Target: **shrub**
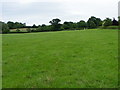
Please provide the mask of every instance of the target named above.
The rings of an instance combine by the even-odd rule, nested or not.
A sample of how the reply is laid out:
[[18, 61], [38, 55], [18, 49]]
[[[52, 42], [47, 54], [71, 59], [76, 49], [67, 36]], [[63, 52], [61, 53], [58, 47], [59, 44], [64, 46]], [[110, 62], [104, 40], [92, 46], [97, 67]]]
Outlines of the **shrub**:
[[30, 33], [31, 31], [31, 29], [30, 28], [25, 29], [28, 30], [26, 31]]
[[0, 22], [0, 31], [1, 29], [0, 33], [9, 33], [10, 31], [10, 30], [7, 24], [3, 22]]
[[20, 32], [21, 31], [17, 28], [16, 32]]

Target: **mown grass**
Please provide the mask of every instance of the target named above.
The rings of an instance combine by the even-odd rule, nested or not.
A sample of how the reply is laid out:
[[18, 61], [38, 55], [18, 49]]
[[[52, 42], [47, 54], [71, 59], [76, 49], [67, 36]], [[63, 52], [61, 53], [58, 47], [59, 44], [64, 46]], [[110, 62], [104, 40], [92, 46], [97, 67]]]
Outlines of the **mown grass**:
[[3, 35], [3, 69], [3, 88], [113, 88], [117, 87], [118, 83], [118, 59], [117, 61], [118, 55], [118, 37], [117, 30], [82, 30], [80, 31], [72, 31], [50, 32], [33, 33], [21, 34], [9, 34]]
[[119, 29], [119, 26], [101, 26], [98, 28], [103, 29]]

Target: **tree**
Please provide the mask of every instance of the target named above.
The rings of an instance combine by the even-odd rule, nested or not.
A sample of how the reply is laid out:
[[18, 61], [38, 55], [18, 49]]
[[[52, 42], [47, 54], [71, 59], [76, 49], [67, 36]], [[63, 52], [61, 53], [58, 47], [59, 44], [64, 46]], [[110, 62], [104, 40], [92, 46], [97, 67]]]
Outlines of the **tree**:
[[118, 28], [120, 31], [120, 16], [118, 16], [118, 26], [119, 24]]
[[62, 25], [58, 22], [61, 22], [61, 20], [57, 18], [55, 19], [54, 19], [48, 23], [51, 23], [53, 31], [54, 30], [55, 31], [60, 30], [61, 26]]
[[120, 17], [119, 15], [118, 20], [119, 26], [120, 24]]
[[46, 25], [44, 24], [42, 24], [41, 27], [38, 28], [40, 32], [41, 31], [45, 31], [46, 27]]
[[47, 25], [43, 24], [37, 28], [36, 31], [41, 32], [52, 31], [52, 25]]
[[16, 23], [9, 21], [7, 23], [9, 28], [11, 29], [24, 28], [26, 25], [26, 23], [23, 23], [23, 24], [19, 22], [14, 22]]
[[103, 23], [103, 26], [111, 26], [112, 24], [112, 20], [110, 18], [106, 18]]
[[102, 20], [100, 18], [96, 18], [96, 24], [97, 28], [98, 26], [102, 26]]
[[93, 16], [92, 16], [88, 19], [87, 24], [87, 25], [89, 29], [96, 28], [97, 27], [96, 22], [96, 18]]
[[77, 24], [70, 21], [70, 22], [65, 21], [62, 26], [64, 28], [62, 29], [68, 30], [72, 30], [77, 28]]
[[42, 23], [41, 27], [45, 27], [47, 25], [43, 24]]
[[11, 29], [15, 29], [15, 25], [14, 22], [8, 21], [7, 23], [9, 28]]
[[85, 21], [81, 20], [81, 21], [77, 23], [78, 29], [85, 29], [87, 27], [87, 23]]
[[118, 22], [119, 21], [115, 20], [115, 18], [113, 18], [112, 25], [114, 26], [118, 26]]
[[73, 22], [67, 22], [65, 21], [62, 26], [65, 30], [71, 29], [72, 27]]
[[[9, 33], [10, 31], [10, 30], [7, 24], [3, 22], [0, 21], [0, 28], [2, 31], [2, 33]], [[1, 32], [0, 31], [0, 33], [1, 33]]]
[[37, 27], [34, 23], [32, 27], [33, 28], [37, 28]]
[[[100, 18], [96, 18], [97, 17], [92, 16], [88, 19], [87, 24], [88, 24], [88, 28], [96, 28], [102, 25], [102, 20]], [[94, 25], [92, 26], [92, 24]], [[91, 22], [91, 23], [90, 23]], [[91, 23], [92, 23], [92, 24]], [[93, 23], [94, 23], [94, 24]]]
[[87, 23], [87, 27], [90, 29], [96, 28], [96, 24], [92, 21], [88, 21]]

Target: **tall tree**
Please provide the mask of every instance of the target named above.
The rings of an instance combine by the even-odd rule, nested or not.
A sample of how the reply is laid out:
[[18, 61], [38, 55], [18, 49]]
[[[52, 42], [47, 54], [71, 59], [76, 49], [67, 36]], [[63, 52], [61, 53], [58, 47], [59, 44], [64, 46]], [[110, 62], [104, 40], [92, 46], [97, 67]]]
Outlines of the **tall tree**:
[[[10, 31], [10, 30], [7, 24], [3, 22], [0, 21], [0, 29], [2, 29], [2, 33], [9, 33]], [[1, 32], [0, 31], [0, 33], [1, 33]]]
[[94, 21], [88, 20], [87, 22], [87, 26], [89, 29], [93, 29], [97, 27]]
[[[102, 20], [100, 18], [96, 18], [97, 17], [92, 16], [88, 19], [87, 24], [88, 24], [88, 28], [96, 28], [102, 25]], [[92, 26], [92, 24], [94, 25]], [[92, 23], [92, 24], [91, 24]], [[94, 24], [93, 24], [94, 23]]]
[[11, 29], [15, 29], [15, 25], [14, 22], [8, 21], [7, 23], [9, 28]]
[[65, 21], [62, 26], [64, 26], [62, 27], [66, 30], [71, 29], [73, 29], [73, 22], [69, 22]]
[[14, 22], [16, 23], [9, 21], [7, 23], [9, 28], [11, 29], [22, 28], [26, 26], [26, 24], [24, 22], [23, 24], [19, 22]]
[[112, 25], [114, 26], [118, 26], [118, 22], [119, 21], [115, 20], [115, 18], [113, 18]]
[[77, 23], [78, 29], [83, 29], [87, 27], [87, 23], [83, 20], [81, 20], [81, 21]]
[[33, 28], [37, 28], [37, 27], [34, 23], [32, 27]]
[[61, 20], [57, 18], [55, 19], [54, 19], [48, 23], [51, 23], [53, 31], [54, 30], [55, 31], [60, 30], [61, 26], [62, 25], [58, 22], [61, 22]]
[[108, 18], [106, 18], [103, 23], [103, 26], [111, 26], [112, 24], [112, 19]]
[[120, 17], [119, 15], [118, 20], [119, 26], [120, 24]]

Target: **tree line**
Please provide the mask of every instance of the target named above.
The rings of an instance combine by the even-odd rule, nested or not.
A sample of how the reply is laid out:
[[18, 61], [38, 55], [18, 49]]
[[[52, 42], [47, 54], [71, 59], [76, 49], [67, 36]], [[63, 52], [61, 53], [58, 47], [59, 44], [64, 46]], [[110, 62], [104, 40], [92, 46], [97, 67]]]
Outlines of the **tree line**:
[[[86, 22], [83, 20], [78, 21], [80, 22], [68, 22], [66, 21], [62, 24], [60, 24], [61, 20], [57, 18], [52, 20], [49, 22], [51, 25], [44, 25], [46, 24], [38, 25], [38, 26], [34, 24], [32, 25], [34, 26], [26, 26], [26, 23], [16, 22], [8, 21], [7, 23], [0, 21], [0, 27], [2, 31], [1, 33], [9, 33], [10, 31], [10, 29], [17, 29], [18, 33], [19, 31], [19, 29], [22, 28], [27, 28], [27, 32], [41, 32], [50, 31], [54, 31], [69, 30], [78, 30], [89, 29], [93, 29], [97, 28], [101, 26], [105, 27], [110, 26], [118, 26], [120, 22], [120, 17], [118, 17], [118, 21], [117, 19], [116, 21], [114, 17], [113, 20], [109, 18], [107, 18], [103, 20], [102, 20], [99, 18], [97, 18], [93, 16], [91, 16]], [[36, 29], [33, 29], [34, 28]]]

